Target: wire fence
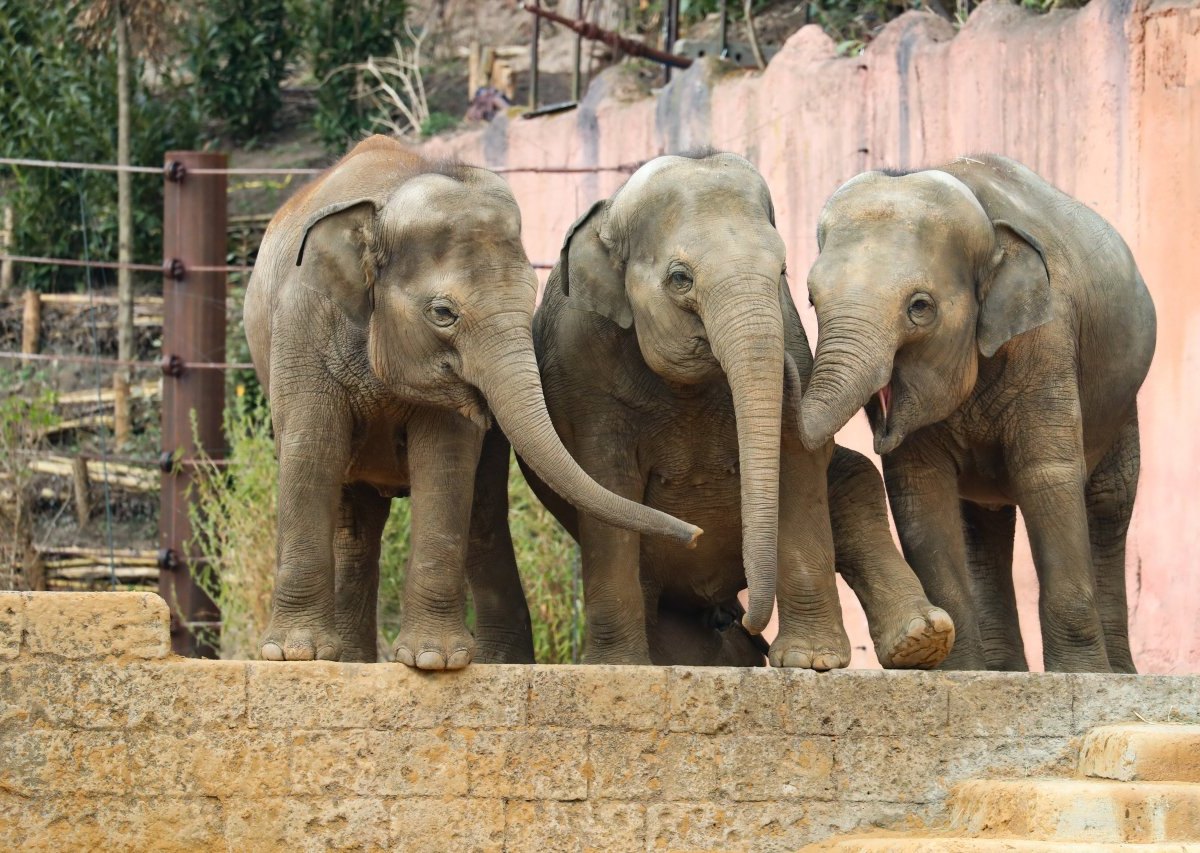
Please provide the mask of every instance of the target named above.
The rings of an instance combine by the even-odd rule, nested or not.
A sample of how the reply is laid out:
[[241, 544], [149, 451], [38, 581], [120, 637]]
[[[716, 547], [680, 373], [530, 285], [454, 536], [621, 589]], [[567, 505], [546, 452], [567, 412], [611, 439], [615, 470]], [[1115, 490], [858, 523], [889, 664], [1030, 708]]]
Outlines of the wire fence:
[[[0, 245], [0, 266], [11, 271], [14, 265], [59, 266], [87, 271], [87, 294], [27, 294], [21, 351], [0, 350], [0, 364], [92, 367], [94, 371], [94, 396], [89, 388], [67, 393], [56, 426], [33, 446], [14, 450], [27, 470], [22, 488], [31, 488], [36, 474], [42, 493], [57, 501], [57, 518], [73, 500], [80, 515], [79, 530], [85, 529], [87, 514], [100, 507], [98, 494], [88, 497], [88, 488], [102, 487], [106, 545], [27, 543], [41, 558], [43, 587], [52, 576], [55, 588], [80, 588], [102, 581], [113, 587], [157, 581], [163, 595], [164, 574], [173, 575], [176, 565], [171, 549], [119, 548], [114, 538], [114, 489], [143, 493], [161, 491], [160, 540], [174, 542], [176, 521], [167, 520], [171, 535], [163, 540], [163, 519], [176, 514], [173, 472], [238, 469], [239, 463], [203, 454], [164, 451], [158, 455], [111, 452], [109, 431], [117, 422], [117, 386], [105, 391], [105, 375], [162, 374], [154, 393], [139, 390], [137, 400], [161, 399], [170, 380], [193, 371], [211, 373], [253, 369], [253, 363], [212, 359], [187, 360], [169, 352], [164, 338], [161, 360], [101, 356], [97, 335], [97, 307], [119, 305], [120, 299], [92, 292], [91, 270], [123, 270], [162, 277], [164, 291], [195, 305], [220, 302], [227, 310], [230, 280], [205, 293], [177, 289], [190, 274], [247, 275], [254, 269], [251, 263], [185, 265], [171, 256], [158, 263], [88, 258], [87, 245], [89, 219], [82, 196], [79, 226], [84, 232], [83, 258], [14, 253], [11, 243]], [[50, 169], [157, 175], [168, 188], [191, 176], [315, 176], [324, 168], [206, 168], [170, 160], [160, 167], [21, 158], [0, 158], [0, 166], [15, 169]], [[83, 323], [90, 325], [92, 353], [38, 351], [43, 304], [61, 303], [89, 313]], [[640, 162], [605, 166], [510, 166], [490, 170], [503, 175], [541, 175], [632, 174]], [[170, 310], [161, 297], [139, 294], [136, 300], [144, 327], [162, 324]], [[33, 347], [27, 347], [29, 301], [35, 301]], [[183, 624], [194, 630], [198, 615], [179, 612]], [[533, 261], [534, 269], [549, 270], [556, 264], [552, 261]], [[239, 218], [265, 225], [271, 214]], [[167, 445], [166, 406], [163, 400], [163, 443]], [[132, 398], [126, 385], [124, 404], [127, 413]], [[80, 429], [95, 436], [91, 441], [80, 440]], [[241, 259], [254, 257], [247, 247], [242, 245]], [[20, 561], [0, 568], [19, 571]], [[68, 380], [68, 386], [83, 379], [84, 373]], [[173, 617], [180, 602], [171, 603]]]

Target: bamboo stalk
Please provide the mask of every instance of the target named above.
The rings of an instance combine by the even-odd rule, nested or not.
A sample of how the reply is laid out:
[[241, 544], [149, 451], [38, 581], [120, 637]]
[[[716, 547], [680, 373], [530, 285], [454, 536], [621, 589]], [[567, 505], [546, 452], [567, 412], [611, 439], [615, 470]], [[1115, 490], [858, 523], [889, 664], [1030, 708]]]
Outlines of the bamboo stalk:
[[79, 529], [85, 528], [90, 518], [91, 508], [89, 490], [90, 485], [87, 461], [83, 456], [79, 456], [72, 462], [74, 495]]

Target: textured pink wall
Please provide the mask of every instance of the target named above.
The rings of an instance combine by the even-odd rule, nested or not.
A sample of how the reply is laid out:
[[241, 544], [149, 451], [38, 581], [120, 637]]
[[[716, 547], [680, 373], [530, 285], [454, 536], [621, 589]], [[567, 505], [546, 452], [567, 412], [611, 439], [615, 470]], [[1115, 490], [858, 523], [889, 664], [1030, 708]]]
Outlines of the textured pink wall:
[[[797, 32], [761, 75], [693, 67], [654, 99], [625, 99], [618, 70], [597, 80], [580, 109], [548, 118], [506, 121], [433, 145], [485, 166], [613, 166], [706, 144], [743, 154], [757, 164], [772, 188], [780, 229], [787, 242], [799, 305], [805, 305], [803, 275], [815, 257], [815, 220], [827, 196], [846, 179], [867, 168], [931, 166], [969, 152], [992, 151], [1015, 157], [1107, 217], [1129, 242], [1155, 298], [1159, 319], [1158, 351], [1140, 400], [1143, 470], [1127, 560], [1134, 657], [1143, 672], [1200, 672], [1200, 515], [1198, 508], [1200, 390], [1194, 377], [1200, 361], [1200, 12], [1200, 2], [1095, 0], [1082, 10], [1034, 16], [1000, 1], [981, 5], [961, 32], [931, 15], [913, 12], [892, 23], [860, 58], [835, 58], [832, 42], [815, 26]], [[619, 185], [621, 174], [513, 175], [509, 178], [523, 211], [525, 237], [532, 260], [552, 261], [575, 214]], [[1035, 579], [1022, 530], [1018, 531], [1016, 570], [1027, 651], [1035, 668], [1040, 668]], [[844, 589], [846, 617], [859, 665], [875, 665], [861, 612]], [[862, 415], [840, 434], [840, 441], [873, 456]], [[804, 320], [815, 343], [815, 324], [810, 313]]]

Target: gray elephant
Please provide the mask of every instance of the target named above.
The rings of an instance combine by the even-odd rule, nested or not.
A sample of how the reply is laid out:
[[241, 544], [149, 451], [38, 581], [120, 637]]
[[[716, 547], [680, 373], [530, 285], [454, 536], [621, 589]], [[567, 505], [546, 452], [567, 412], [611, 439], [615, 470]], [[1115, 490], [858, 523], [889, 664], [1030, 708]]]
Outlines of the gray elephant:
[[[752, 634], [764, 629], [778, 597], [779, 633], [770, 648], [771, 664], [822, 669], [846, 666], [850, 653], [834, 579], [835, 546], [852, 560], [846, 575], [868, 608], [881, 660], [890, 665], [930, 665], [942, 660], [953, 640], [953, 628], [946, 614], [930, 604], [889, 538], [879, 475], [867, 461], [839, 451], [839, 523], [832, 531], [826, 484], [832, 441], [810, 452], [799, 437], [799, 396], [812, 359], [784, 274], [785, 247], [775, 228], [768, 187], [750, 163], [735, 155], [662, 156], [640, 168], [612, 198], [596, 203], [570, 230], [534, 321], [534, 338], [550, 415], [566, 446], [595, 480], [623, 497], [699, 522], [707, 531], [694, 550], [674, 549], [571, 508], [555, 497], [535, 471], [526, 471], [534, 489], [581, 545], [586, 611], [585, 661], [613, 663], [746, 661], [755, 654], [743, 633], [727, 632], [724, 641], [703, 624], [715, 610], [737, 613], [735, 595], [748, 586], [749, 605], [741, 621]], [[874, 529], [859, 536], [858, 523]]]
[[559, 441], [546, 411], [530, 331], [537, 282], [521, 245], [519, 211], [504, 181], [484, 169], [428, 162], [386, 137], [371, 137], [284, 205], [267, 230], [246, 295], [245, 321], [253, 362], [270, 400], [279, 464], [278, 568], [272, 618], [261, 645], [265, 659], [374, 659], [379, 541], [393, 495], [412, 493], [412, 547], [405, 592], [405, 621], [394, 648], [397, 659], [423, 669], [461, 668], [472, 659], [475, 644], [464, 622], [464, 565], [514, 562], [506, 530], [493, 531], [494, 517], [473, 512], [474, 484], [481, 461], [493, 465], [504, 439], [495, 437], [481, 453], [492, 416], [549, 486], [593, 517], [655, 537], [693, 542], [699, 529], [606, 491], [585, 475]]
[[982, 155], [911, 173], [870, 172], [854, 178], [833, 194], [821, 214], [818, 231], [820, 254], [809, 275], [809, 291], [820, 325], [813, 375], [801, 406], [805, 444], [819, 448], [865, 404], [905, 554], [934, 602], [950, 611], [959, 633], [947, 667], [1021, 669], [1027, 666], [1016, 616], [1011, 567], [1016, 505], [1026, 522], [1040, 585], [1039, 606], [1047, 670], [1132, 671], [1125, 594], [1125, 541], [1140, 469], [1136, 398], [1156, 346], [1152, 300], [1124, 241], [1102, 218], [1011, 159]]

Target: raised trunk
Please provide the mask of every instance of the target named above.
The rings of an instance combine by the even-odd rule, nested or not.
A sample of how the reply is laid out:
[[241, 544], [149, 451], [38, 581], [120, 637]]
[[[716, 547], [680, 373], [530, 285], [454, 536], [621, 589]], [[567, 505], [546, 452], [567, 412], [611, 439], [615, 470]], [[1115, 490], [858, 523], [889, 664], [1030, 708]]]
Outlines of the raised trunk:
[[875, 393], [888, 384], [891, 373], [894, 348], [881, 330], [866, 322], [844, 322], [836, 324], [822, 324], [811, 377], [801, 402], [801, 436], [806, 447], [813, 450], [824, 446], [868, 401]]
[[769, 623], [775, 598], [778, 554], [780, 442], [784, 368], [783, 318], [776, 290], [768, 288], [760, 295], [752, 291], [757, 282], [750, 287], [724, 285], [701, 304], [701, 312], [713, 352], [728, 377], [735, 411], [739, 446], [743, 562], [747, 578], [749, 605], [742, 624], [752, 633], [760, 633]]
[[464, 378], [483, 393], [494, 416], [516, 451], [547, 485], [580, 510], [608, 524], [647, 535], [669, 537], [692, 547], [702, 532], [699, 528], [641, 504], [625, 499], [603, 488], [586, 474], [561, 443], [547, 412], [529, 329], [514, 326], [499, 333], [470, 353], [464, 353]]

